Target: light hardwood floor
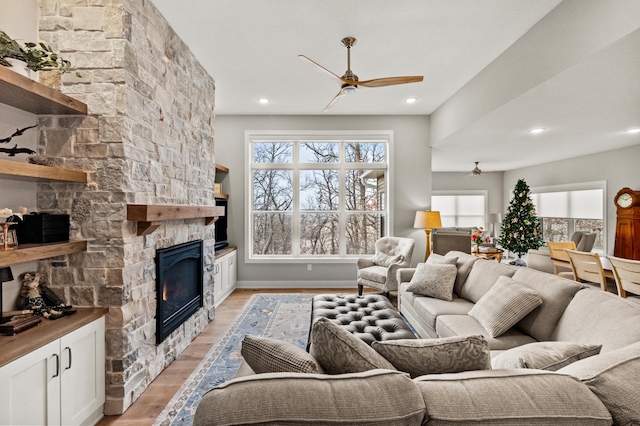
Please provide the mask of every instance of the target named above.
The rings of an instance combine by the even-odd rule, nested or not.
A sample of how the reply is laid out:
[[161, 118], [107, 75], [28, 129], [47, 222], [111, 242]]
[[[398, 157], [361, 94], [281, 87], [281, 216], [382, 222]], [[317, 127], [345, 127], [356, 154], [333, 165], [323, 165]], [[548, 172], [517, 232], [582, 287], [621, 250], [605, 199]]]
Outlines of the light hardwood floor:
[[105, 416], [98, 424], [99, 426], [114, 425], [120, 426], [133, 425], [150, 425], [162, 411], [166, 405], [202, 360], [213, 345], [215, 345], [242, 309], [245, 304], [254, 293], [298, 293], [313, 294], [336, 293], [357, 293], [356, 288], [342, 289], [305, 289], [237, 289], [215, 309], [215, 318], [205, 329], [177, 359], [156, 378], [144, 392], [124, 414], [117, 416]]

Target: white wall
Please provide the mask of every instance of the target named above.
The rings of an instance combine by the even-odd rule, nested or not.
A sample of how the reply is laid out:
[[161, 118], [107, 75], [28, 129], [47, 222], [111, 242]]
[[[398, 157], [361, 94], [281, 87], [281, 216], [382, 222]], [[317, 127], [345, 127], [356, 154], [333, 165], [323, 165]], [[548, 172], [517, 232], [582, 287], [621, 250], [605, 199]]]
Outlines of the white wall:
[[216, 148], [216, 162], [231, 169], [225, 181], [229, 188], [229, 226], [228, 230], [230, 243], [238, 247], [238, 282], [241, 287], [263, 286], [284, 287], [297, 287], [304, 286], [321, 287], [356, 286], [356, 276], [355, 261], [350, 263], [312, 264], [312, 271], [307, 271], [307, 264], [295, 263], [287, 264], [245, 263], [244, 204], [245, 181], [247, 177], [244, 154], [244, 130], [390, 130], [394, 131], [393, 209], [394, 235], [412, 237], [417, 241], [412, 263], [416, 264], [424, 256], [425, 246], [424, 231], [412, 228], [416, 210], [429, 208], [431, 192], [431, 150], [429, 144], [429, 118], [425, 116], [217, 116], [215, 126]]
[[504, 172], [504, 181], [503, 194], [504, 206], [502, 210], [506, 210], [510, 197], [509, 191], [513, 190], [518, 179], [525, 179], [530, 188], [537, 187], [568, 184], [597, 181], [606, 181], [606, 209], [605, 213], [606, 229], [606, 242], [605, 253], [613, 254], [615, 237], [616, 209], [612, 199], [621, 188], [626, 187], [636, 190], [640, 190], [640, 144], [632, 147], [590, 155], [577, 157], [573, 159], [559, 161], [537, 166], [530, 167]]
[[[504, 213], [506, 210], [503, 200], [503, 173], [489, 173], [478, 176], [469, 176], [471, 172], [434, 172], [432, 176], [432, 191], [447, 190], [451, 191], [468, 190], [486, 190], [488, 194], [487, 197], [487, 213]], [[481, 223], [476, 226], [481, 226]]]
[[[37, 41], [37, 0], [0, 0], [0, 29], [22, 44], [27, 41]], [[36, 205], [36, 183], [19, 180], [0, 179], [0, 208], [10, 208], [15, 211], [19, 206], [25, 206], [34, 212]], [[17, 128], [23, 128], [35, 124], [36, 116], [5, 105], [0, 104], [0, 139], [12, 135]], [[16, 280], [2, 284], [3, 300], [2, 311], [15, 310], [15, 303], [19, 294], [20, 286], [16, 278], [23, 272], [36, 269], [37, 262], [28, 262], [10, 266]], [[37, 129], [29, 129], [24, 135], [14, 139], [9, 144], [2, 144], [3, 148], [12, 147], [17, 143], [19, 147], [25, 147], [37, 151]], [[24, 162], [26, 158], [26, 154], [20, 154], [15, 157], [9, 157], [5, 154], [0, 154], [0, 159]]]

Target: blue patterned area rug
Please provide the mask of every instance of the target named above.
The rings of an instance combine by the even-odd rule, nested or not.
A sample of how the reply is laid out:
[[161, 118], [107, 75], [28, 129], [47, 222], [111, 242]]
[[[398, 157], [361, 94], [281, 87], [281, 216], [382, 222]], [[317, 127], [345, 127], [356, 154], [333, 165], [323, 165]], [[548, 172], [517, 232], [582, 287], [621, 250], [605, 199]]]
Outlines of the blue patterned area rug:
[[214, 345], [198, 367], [193, 372], [155, 421], [153, 426], [183, 426], [192, 425], [194, 415], [198, 404], [203, 395], [211, 388], [234, 378], [243, 360], [240, 352], [242, 339], [247, 334], [269, 337], [294, 343], [302, 348], [306, 347], [310, 323], [312, 295], [298, 294], [255, 294], [248, 302], [218, 343]]

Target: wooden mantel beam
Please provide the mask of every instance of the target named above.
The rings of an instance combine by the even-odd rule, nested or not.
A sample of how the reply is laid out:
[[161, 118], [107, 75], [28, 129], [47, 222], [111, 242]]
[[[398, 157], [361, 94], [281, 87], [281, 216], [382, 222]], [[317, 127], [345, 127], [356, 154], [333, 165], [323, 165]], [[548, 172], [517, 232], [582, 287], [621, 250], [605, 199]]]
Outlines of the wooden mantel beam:
[[137, 235], [147, 235], [151, 233], [160, 226], [162, 221], [170, 220], [200, 218], [205, 218], [205, 224], [208, 225], [214, 222], [219, 217], [225, 215], [225, 208], [221, 206], [186, 206], [158, 205], [127, 204], [127, 220], [138, 222]]

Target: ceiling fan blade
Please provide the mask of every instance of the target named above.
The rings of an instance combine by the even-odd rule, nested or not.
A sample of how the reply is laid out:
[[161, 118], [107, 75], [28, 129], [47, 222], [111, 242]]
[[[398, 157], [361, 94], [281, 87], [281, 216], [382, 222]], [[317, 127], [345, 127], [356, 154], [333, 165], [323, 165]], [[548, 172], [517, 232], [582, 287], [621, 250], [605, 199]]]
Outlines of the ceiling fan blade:
[[332, 77], [340, 81], [341, 82], [343, 82], [342, 78], [336, 74], [321, 65], [314, 61], [304, 55], [298, 55], [298, 58], [309, 63], [313, 65], [318, 69], [328, 74]]
[[345, 94], [344, 92], [340, 91], [327, 105], [323, 110], [323, 112], [326, 112], [328, 110], [342, 98]]
[[379, 87], [411, 83], [419, 82], [423, 81], [423, 76], [401, 76], [399, 77], [393, 77], [373, 79], [372, 80], [358, 81], [356, 84], [360, 86], [371, 87]]

